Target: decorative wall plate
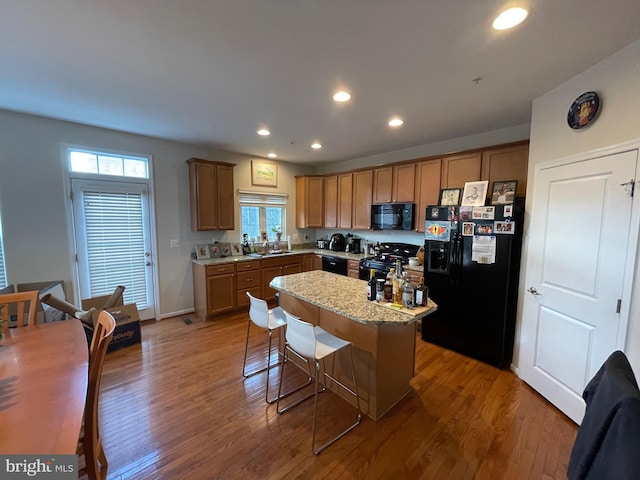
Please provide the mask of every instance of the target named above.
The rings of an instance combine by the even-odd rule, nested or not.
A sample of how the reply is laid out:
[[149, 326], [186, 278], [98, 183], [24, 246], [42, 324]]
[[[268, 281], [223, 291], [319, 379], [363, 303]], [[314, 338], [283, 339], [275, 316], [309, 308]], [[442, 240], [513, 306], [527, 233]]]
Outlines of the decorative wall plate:
[[571, 106], [568, 112], [567, 121], [569, 126], [573, 129], [580, 129], [592, 122], [598, 113], [600, 108], [600, 100], [598, 94], [595, 92], [585, 92], [576, 99]]

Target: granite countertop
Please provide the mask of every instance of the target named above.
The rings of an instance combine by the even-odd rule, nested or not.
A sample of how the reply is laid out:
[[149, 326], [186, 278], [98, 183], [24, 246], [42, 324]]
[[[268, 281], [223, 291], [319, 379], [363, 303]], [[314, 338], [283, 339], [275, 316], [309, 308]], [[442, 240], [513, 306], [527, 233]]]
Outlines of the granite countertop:
[[287, 257], [306, 254], [327, 255], [336, 256], [348, 259], [359, 260], [365, 256], [362, 254], [357, 254], [319, 249], [294, 249], [286, 253], [263, 255], [243, 255], [202, 260], [192, 259], [192, 262], [201, 265], [214, 265], [258, 260], [272, 258]]
[[413, 322], [437, 310], [437, 306], [430, 298], [427, 306], [420, 309], [404, 309], [398, 310], [366, 300], [366, 281], [322, 271], [311, 271], [301, 273], [275, 277], [269, 285], [273, 288], [314, 305], [321, 307], [360, 323], [369, 324], [405, 324]]

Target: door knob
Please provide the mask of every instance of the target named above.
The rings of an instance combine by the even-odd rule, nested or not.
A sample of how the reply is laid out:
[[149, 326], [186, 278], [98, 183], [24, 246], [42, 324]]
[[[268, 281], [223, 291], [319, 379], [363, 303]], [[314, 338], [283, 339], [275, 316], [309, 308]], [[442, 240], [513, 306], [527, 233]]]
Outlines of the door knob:
[[534, 287], [530, 287], [528, 290], [528, 292], [536, 296], [541, 294], [534, 288]]

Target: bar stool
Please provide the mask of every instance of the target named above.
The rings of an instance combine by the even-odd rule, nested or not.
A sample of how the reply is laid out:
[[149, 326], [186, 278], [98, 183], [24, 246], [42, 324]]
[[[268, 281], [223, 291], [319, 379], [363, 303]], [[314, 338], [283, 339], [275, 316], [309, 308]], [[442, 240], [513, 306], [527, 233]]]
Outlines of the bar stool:
[[[281, 363], [279, 360], [276, 364], [271, 364], [272, 337], [273, 332], [286, 324], [285, 312], [280, 306], [273, 309], [269, 309], [266, 301], [252, 296], [248, 291], [246, 293], [250, 300], [249, 318], [247, 332], [244, 357], [243, 366], [243, 376], [247, 378], [263, 372], [267, 371], [265, 399], [266, 403], [273, 403], [278, 399], [269, 400], [268, 396], [269, 388], [269, 373], [271, 368]], [[246, 367], [249, 338], [252, 323], [259, 327], [268, 331], [269, 343], [268, 341], [267, 362], [267, 366], [247, 374]], [[278, 356], [281, 355], [279, 346], [278, 348]]]
[[[352, 344], [327, 332], [319, 326], [315, 326], [285, 311], [287, 325], [284, 355], [284, 361], [280, 374], [280, 381], [276, 411], [281, 414], [313, 396], [314, 400], [312, 424], [312, 452], [317, 455], [354, 428], [360, 423], [362, 417], [353, 361]], [[331, 380], [355, 397], [358, 412], [355, 422], [322, 445], [317, 450], [315, 445], [317, 406], [318, 393], [325, 390], [324, 383], [321, 391], [318, 387], [318, 380], [321, 360], [323, 364], [323, 375]], [[314, 376], [315, 380], [313, 393], [280, 410], [280, 400], [287, 395], [281, 395], [284, 372], [284, 364], [289, 363], [288, 358], [290, 352], [309, 363], [313, 362], [315, 366]], [[354, 389], [352, 390], [327, 372], [324, 366], [324, 358], [348, 347], [351, 364], [351, 373]]]

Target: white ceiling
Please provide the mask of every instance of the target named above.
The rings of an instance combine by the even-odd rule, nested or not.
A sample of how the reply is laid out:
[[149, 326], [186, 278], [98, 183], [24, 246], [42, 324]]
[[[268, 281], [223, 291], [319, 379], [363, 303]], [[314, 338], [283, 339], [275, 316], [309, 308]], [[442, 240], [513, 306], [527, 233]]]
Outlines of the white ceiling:
[[[349, 159], [529, 123], [533, 100], [640, 37], [640, 0], [523, 0], [517, 4], [530, 7], [529, 19], [511, 31], [496, 32], [490, 24], [503, 7], [516, 2], [481, 0], [0, 0], [0, 108], [260, 156], [275, 150], [280, 160], [312, 164]], [[354, 95], [349, 104], [336, 104], [330, 97], [341, 86]], [[405, 118], [405, 126], [391, 130], [386, 123], [393, 114]], [[272, 131], [271, 137], [258, 137], [255, 131], [264, 125]], [[325, 146], [317, 152], [308, 147], [313, 140]]]

